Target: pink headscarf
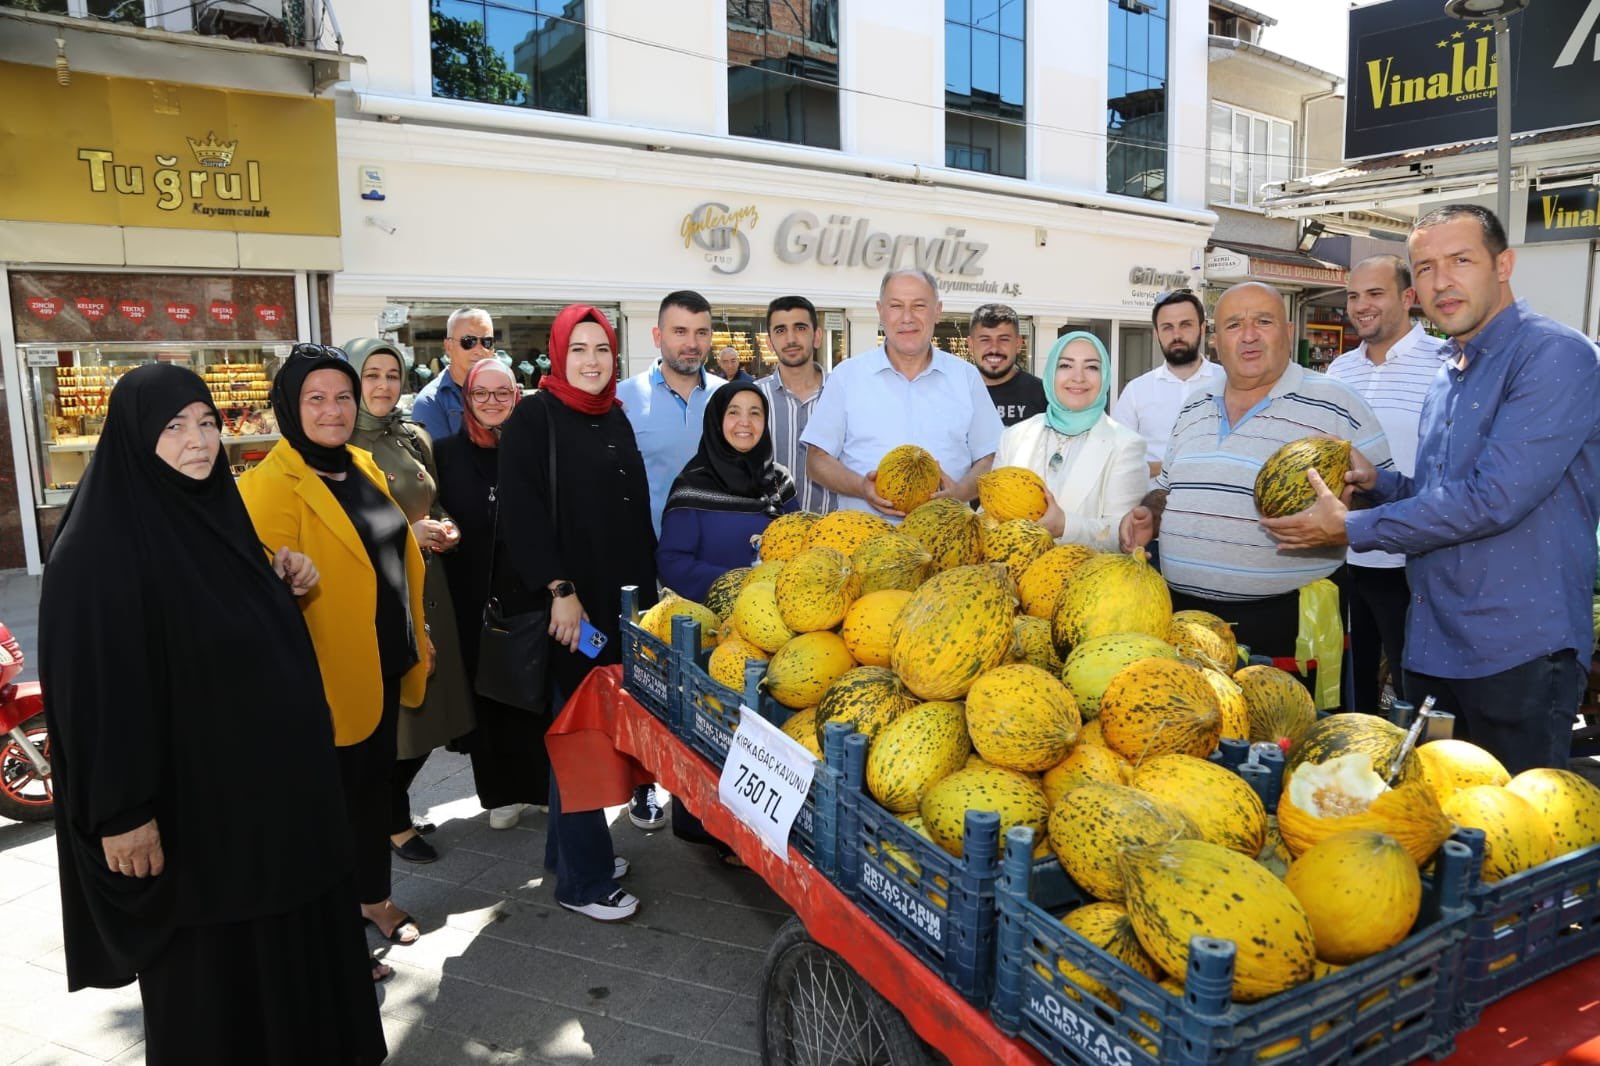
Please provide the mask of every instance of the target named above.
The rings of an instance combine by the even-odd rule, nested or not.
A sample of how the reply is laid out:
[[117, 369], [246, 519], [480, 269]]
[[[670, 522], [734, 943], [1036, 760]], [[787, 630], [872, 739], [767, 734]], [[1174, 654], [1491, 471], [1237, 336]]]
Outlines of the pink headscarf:
[[470, 394], [475, 387], [494, 389], [498, 383], [494, 379], [501, 376], [513, 391], [512, 407], [521, 400], [522, 392], [511, 370], [497, 358], [491, 357], [477, 361], [470, 370], [463, 391], [463, 420], [470, 440], [480, 448], [493, 449], [498, 447], [499, 428], [486, 426], [477, 418]]

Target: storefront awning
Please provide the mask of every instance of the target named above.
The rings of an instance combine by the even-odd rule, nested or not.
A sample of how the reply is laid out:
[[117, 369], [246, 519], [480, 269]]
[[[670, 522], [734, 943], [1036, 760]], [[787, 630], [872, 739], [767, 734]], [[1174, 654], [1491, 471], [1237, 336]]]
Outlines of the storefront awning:
[[1293, 250], [1236, 242], [1208, 245], [1206, 264], [1206, 278], [1212, 282], [1256, 280], [1314, 287], [1325, 286], [1345, 286], [1348, 274], [1344, 267]]

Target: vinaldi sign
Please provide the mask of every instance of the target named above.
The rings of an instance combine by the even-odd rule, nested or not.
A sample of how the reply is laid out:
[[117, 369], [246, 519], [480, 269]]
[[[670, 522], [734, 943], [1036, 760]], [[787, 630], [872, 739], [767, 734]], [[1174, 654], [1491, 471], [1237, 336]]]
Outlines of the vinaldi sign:
[[[1501, 83], [1492, 19], [1459, 20], [1444, 14], [1442, 0], [1392, 0], [1350, 10], [1344, 156], [1350, 160], [1496, 137], [1496, 102]], [[1533, 0], [1524, 11], [1508, 18], [1513, 63], [1512, 128], [1518, 134], [1565, 128], [1600, 121], [1600, 0]]]

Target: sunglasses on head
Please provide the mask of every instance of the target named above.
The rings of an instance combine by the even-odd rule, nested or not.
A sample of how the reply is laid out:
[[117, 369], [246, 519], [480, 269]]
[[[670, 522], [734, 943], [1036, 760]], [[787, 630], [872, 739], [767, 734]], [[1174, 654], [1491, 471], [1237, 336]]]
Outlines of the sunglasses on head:
[[1179, 288], [1163, 291], [1156, 296], [1153, 306], [1153, 310], [1158, 310], [1165, 305], [1180, 297], [1195, 295], [1193, 290], [1189, 288]]
[[290, 352], [290, 358], [310, 358], [314, 359], [331, 358], [344, 362], [348, 362], [347, 353], [340, 347], [307, 342], [302, 342], [294, 345]]
[[493, 349], [496, 337], [492, 334], [482, 336], [466, 335], [456, 338], [456, 342], [463, 351], [469, 351], [480, 344], [486, 349]]

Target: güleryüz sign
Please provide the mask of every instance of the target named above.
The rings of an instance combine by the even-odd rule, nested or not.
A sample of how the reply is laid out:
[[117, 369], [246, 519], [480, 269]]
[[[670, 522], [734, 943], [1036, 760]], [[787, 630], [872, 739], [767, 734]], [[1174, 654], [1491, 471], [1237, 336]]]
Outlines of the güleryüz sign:
[[[966, 229], [953, 225], [934, 235], [894, 233], [874, 228], [870, 219], [841, 213], [828, 215], [826, 220], [811, 211], [797, 210], [786, 215], [774, 229], [774, 251], [781, 262], [795, 264], [811, 261], [823, 266], [859, 267], [875, 271], [909, 268], [964, 278], [982, 277], [989, 243], [968, 238]], [[750, 233], [760, 226], [760, 211], [754, 204], [735, 208], [714, 201], [697, 205], [681, 220], [680, 233], [686, 248], [699, 247], [716, 273], [737, 274], [749, 264], [751, 253]]]
[[[1500, 84], [1492, 20], [1459, 20], [1442, 14], [1442, 0], [1393, 0], [1350, 10], [1344, 155], [1348, 160], [1496, 137], [1496, 100]], [[1509, 19], [1514, 76], [1512, 126], [1517, 134], [1600, 122], [1600, 0], [1540, 0]]]

